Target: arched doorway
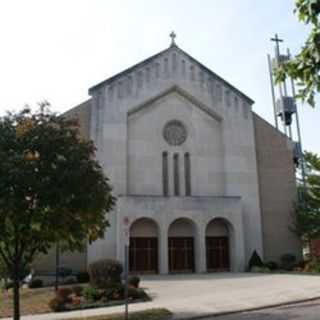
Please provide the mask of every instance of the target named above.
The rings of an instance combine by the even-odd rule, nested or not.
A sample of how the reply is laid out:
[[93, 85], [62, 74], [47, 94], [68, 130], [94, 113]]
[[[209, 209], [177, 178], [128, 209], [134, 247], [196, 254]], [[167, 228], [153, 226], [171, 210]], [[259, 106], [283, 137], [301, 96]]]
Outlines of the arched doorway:
[[225, 220], [221, 218], [217, 218], [209, 222], [206, 229], [206, 249], [207, 271], [210, 272], [215, 272], [230, 271], [230, 233], [231, 225]]
[[195, 227], [194, 223], [190, 220], [185, 218], [179, 218], [172, 223], [169, 228], [168, 235], [168, 243], [169, 265], [169, 272], [174, 273], [189, 273], [195, 271], [194, 254], [194, 249]]
[[137, 220], [131, 225], [130, 230], [129, 262], [129, 271], [132, 273], [147, 274], [151, 274], [158, 273], [158, 227], [156, 223], [152, 219], [146, 218], [142, 218]]

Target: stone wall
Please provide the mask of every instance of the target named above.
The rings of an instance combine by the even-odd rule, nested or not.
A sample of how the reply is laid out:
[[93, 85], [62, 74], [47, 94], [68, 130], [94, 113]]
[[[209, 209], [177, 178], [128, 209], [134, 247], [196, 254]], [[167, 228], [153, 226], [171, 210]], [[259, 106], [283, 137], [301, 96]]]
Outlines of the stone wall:
[[254, 121], [259, 179], [260, 201], [262, 213], [263, 239], [264, 247], [264, 259], [267, 261], [279, 261], [282, 254], [291, 253], [296, 255], [299, 260], [302, 254], [302, 248], [301, 243], [297, 237], [290, 229], [292, 225], [294, 217], [294, 203], [296, 199], [295, 166], [294, 168], [293, 157], [292, 144], [289, 139], [260, 117], [254, 113]]
[[90, 127], [91, 107], [91, 99], [90, 99], [71, 109], [64, 113], [63, 116], [68, 119], [77, 119], [79, 122], [79, 128], [80, 134], [82, 138], [89, 139], [90, 137]]

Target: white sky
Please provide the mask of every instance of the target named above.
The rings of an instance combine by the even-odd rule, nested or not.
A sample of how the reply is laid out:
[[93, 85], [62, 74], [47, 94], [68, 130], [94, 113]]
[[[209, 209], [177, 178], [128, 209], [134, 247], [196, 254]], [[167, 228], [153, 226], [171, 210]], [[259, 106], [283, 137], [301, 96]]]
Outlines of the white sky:
[[[174, 29], [177, 34], [177, 45], [256, 101], [254, 110], [269, 121], [273, 121], [272, 107], [266, 57], [267, 52], [273, 52], [273, 46], [268, 39], [276, 32], [285, 39], [283, 50], [288, 46], [295, 52], [300, 48], [306, 35], [306, 28], [298, 22], [293, 13], [293, 0], [270, 0], [266, 1], [244, 0], [113, 0], [0, 0], [0, 116], [6, 110], [18, 109], [27, 103], [32, 105], [44, 99], [50, 102], [54, 111], [62, 112], [80, 103], [88, 98], [87, 91], [89, 87], [156, 53], [170, 45], [169, 33]], [[320, 98], [315, 110], [308, 106], [299, 106], [302, 123], [304, 149], [320, 153], [319, 137], [320, 133]]]

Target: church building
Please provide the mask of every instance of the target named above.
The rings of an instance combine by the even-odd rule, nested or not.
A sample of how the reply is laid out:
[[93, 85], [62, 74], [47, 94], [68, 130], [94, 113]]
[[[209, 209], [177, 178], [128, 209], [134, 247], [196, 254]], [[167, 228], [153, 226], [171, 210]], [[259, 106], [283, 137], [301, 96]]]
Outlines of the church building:
[[[125, 244], [129, 235], [129, 266], [132, 273], [144, 273], [155, 274], [227, 271], [237, 272], [244, 271], [254, 250], [266, 261], [279, 262], [281, 255], [289, 253], [301, 258], [301, 242], [290, 229], [293, 223], [294, 203], [296, 199], [295, 166], [293, 160], [293, 145], [288, 138], [252, 111], [253, 100], [177, 46], [173, 33], [169, 48], [98, 84], [89, 89], [90, 99], [66, 113], [65, 117], [77, 117], [81, 125], [81, 134], [86, 138], [93, 140], [97, 148], [97, 158], [110, 180], [117, 203], [114, 211], [108, 214], [110, 225], [105, 234], [105, 238], [88, 245], [84, 253], [63, 254], [61, 265], [82, 271], [89, 263], [101, 258], [111, 258], [124, 261]], [[38, 261], [38, 269], [48, 270], [55, 259], [47, 257]]]

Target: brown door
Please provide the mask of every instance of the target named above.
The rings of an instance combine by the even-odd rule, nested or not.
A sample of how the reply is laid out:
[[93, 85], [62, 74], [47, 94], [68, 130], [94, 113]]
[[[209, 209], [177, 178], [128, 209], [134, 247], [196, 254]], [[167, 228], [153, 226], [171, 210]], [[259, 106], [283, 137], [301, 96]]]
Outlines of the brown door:
[[129, 271], [132, 273], [149, 273], [153, 274], [158, 272], [158, 243], [157, 238], [140, 238], [130, 237], [129, 258]]
[[206, 241], [207, 263], [207, 269], [209, 272], [216, 271], [229, 271], [230, 267], [229, 254], [229, 244], [228, 237], [206, 237]]
[[194, 272], [194, 246], [192, 237], [183, 237], [185, 238], [180, 237], [176, 238], [170, 237], [168, 242], [169, 250], [169, 271], [173, 273], [187, 273]]

